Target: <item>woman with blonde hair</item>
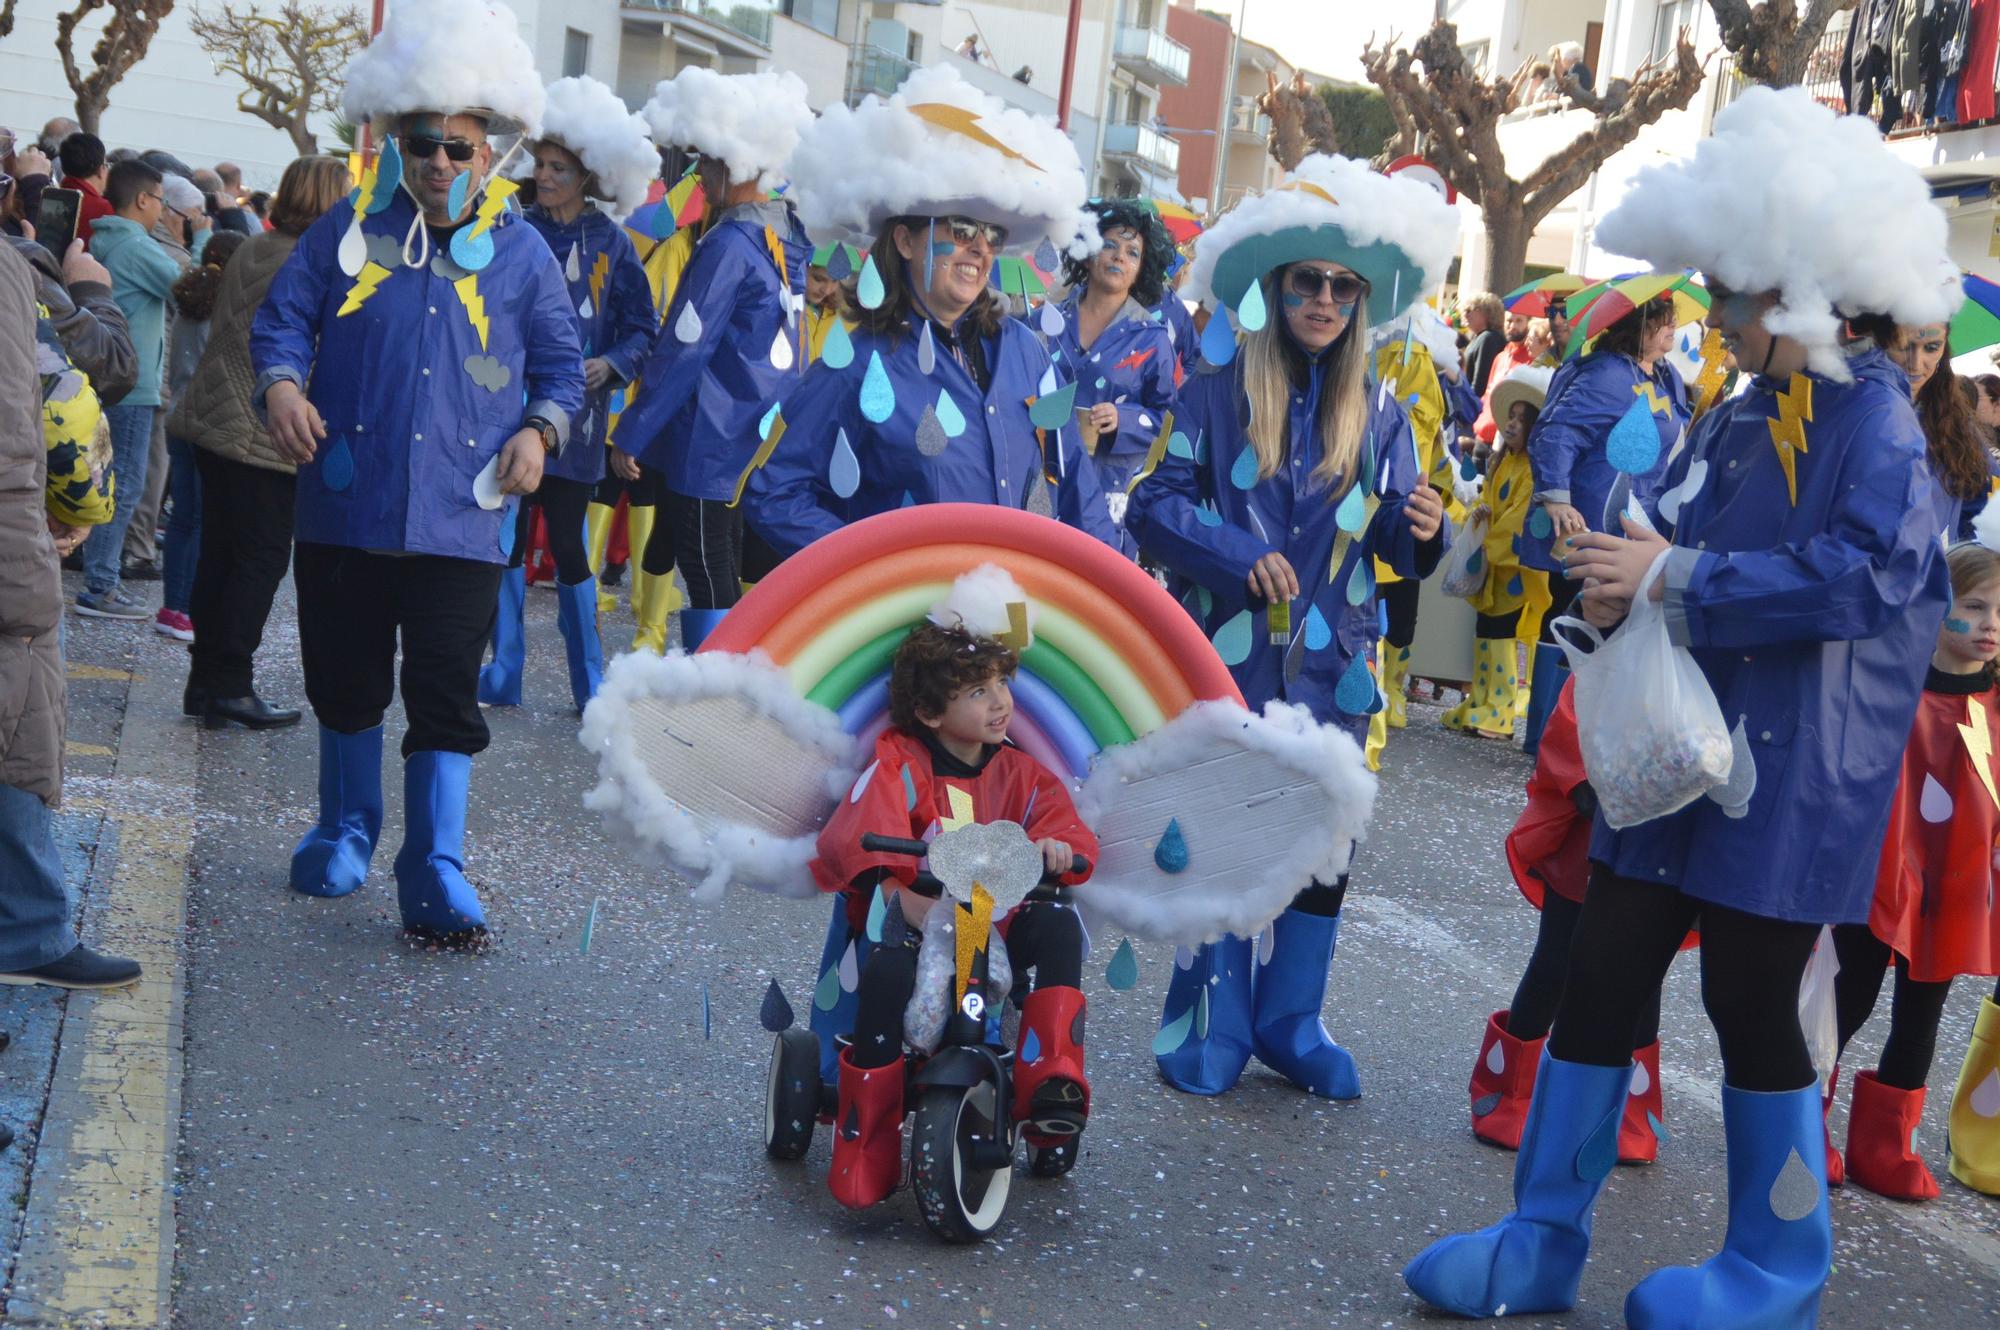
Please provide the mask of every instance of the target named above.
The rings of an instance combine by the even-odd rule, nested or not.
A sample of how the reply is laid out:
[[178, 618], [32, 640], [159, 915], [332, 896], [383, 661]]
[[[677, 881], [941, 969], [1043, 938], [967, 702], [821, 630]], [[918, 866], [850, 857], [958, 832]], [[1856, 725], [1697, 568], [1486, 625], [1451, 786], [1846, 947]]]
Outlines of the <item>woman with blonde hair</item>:
[[[1434, 191], [1343, 158], [1313, 156], [1283, 186], [1243, 202], [1200, 237], [1189, 292], [1219, 305], [1203, 334], [1204, 357], [1217, 367], [1186, 380], [1173, 439], [1155, 471], [1134, 490], [1127, 518], [1144, 554], [1173, 570], [1177, 591], [1208, 632], [1251, 708], [1281, 698], [1362, 739], [1371, 716], [1385, 705], [1367, 656], [1378, 635], [1375, 558], [1403, 577], [1420, 578], [1435, 569], [1447, 539], [1442, 500], [1426, 481], [1402, 406], [1371, 382], [1368, 327], [1397, 319], [1441, 279], [1456, 243], [1454, 215]], [[1309, 885], [1272, 926], [1253, 974], [1251, 940], [1232, 936], [1200, 949], [1172, 975], [1156, 1054], [1162, 1076], [1178, 1089], [1212, 1096], [1232, 1087], [1253, 1055], [1309, 1093], [1349, 1099], [1361, 1093], [1353, 1059], [1325, 1033], [1319, 1016], [1347, 881]], [[1230, 308], [1244, 332], [1230, 338]]]
[[1504, 331], [1505, 311], [1499, 297], [1491, 292], [1478, 292], [1465, 299], [1462, 304], [1465, 327], [1471, 339], [1464, 351], [1465, 377], [1477, 395], [1483, 398], [1487, 390], [1494, 360], [1505, 345]]

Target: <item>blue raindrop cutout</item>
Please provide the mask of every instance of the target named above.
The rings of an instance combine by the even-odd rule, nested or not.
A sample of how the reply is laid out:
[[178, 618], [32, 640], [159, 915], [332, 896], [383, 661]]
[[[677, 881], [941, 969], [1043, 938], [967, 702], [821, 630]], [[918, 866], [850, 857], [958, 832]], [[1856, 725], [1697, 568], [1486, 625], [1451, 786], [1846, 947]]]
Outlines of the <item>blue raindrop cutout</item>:
[[795, 1022], [794, 1012], [775, 978], [770, 981], [760, 1007], [759, 1020], [764, 1029], [772, 1033], [779, 1033], [790, 1028]]
[[1538, 539], [1548, 538], [1553, 533], [1553, 523], [1545, 509], [1538, 505], [1530, 514], [1527, 525], [1529, 534]]
[[911, 768], [907, 765], [902, 768], [902, 780], [905, 794], [906, 806], [906, 811], [913, 811], [916, 805], [918, 796]]
[[1223, 520], [1220, 514], [1213, 507], [1206, 503], [1198, 504], [1195, 510], [1196, 519], [1204, 526], [1215, 527], [1222, 525]]
[[1380, 697], [1365, 654], [1355, 654], [1336, 687], [1334, 701], [1340, 710], [1350, 715], [1371, 715], [1380, 708]]
[[483, 270], [493, 259], [495, 250], [491, 230], [483, 231], [475, 236], [471, 225], [466, 225], [455, 232], [449, 246], [449, 252], [452, 262], [468, 273], [475, 273]]
[[1023, 1034], [1018, 1051], [1017, 1060], [1021, 1065], [1032, 1065], [1042, 1058], [1042, 1049], [1038, 1034], [1032, 1027]]
[[1350, 487], [1336, 509], [1335, 518], [1338, 529], [1349, 534], [1359, 534], [1367, 520], [1365, 488], [1358, 484]]
[[1226, 315], [1218, 309], [1201, 332], [1200, 347], [1202, 358], [1211, 364], [1219, 366], [1229, 364], [1236, 354], [1236, 336]]
[[1252, 632], [1251, 615], [1247, 609], [1239, 612], [1225, 623], [1214, 635], [1213, 642], [1218, 655], [1225, 665], [1236, 666], [1248, 658], [1252, 644]]
[[1105, 981], [1108, 987], [1116, 991], [1128, 991], [1137, 986], [1139, 974], [1135, 953], [1128, 938], [1123, 938], [1105, 971]]
[[877, 351], [871, 351], [859, 397], [859, 404], [863, 416], [873, 423], [879, 424], [888, 420], [895, 410], [895, 392]]
[[1377, 638], [1386, 637], [1389, 624], [1389, 609], [1387, 600], [1378, 599], [1377, 606]]
[[1346, 590], [1346, 599], [1350, 605], [1358, 606], [1364, 603], [1374, 591], [1373, 559], [1364, 555], [1356, 560], [1354, 568], [1348, 579]]
[[1060, 256], [1054, 244], [1045, 237], [1036, 248], [1033, 257], [1035, 266], [1045, 273], [1054, 273], [1060, 261]]
[[1237, 307], [1238, 322], [1243, 330], [1253, 332], [1263, 328], [1267, 319], [1267, 309], [1260, 282], [1253, 281], [1246, 290]]
[[866, 919], [865, 932], [869, 941], [879, 944], [882, 940], [882, 931], [887, 909], [887, 896], [879, 885], [874, 892]]
[[1076, 391], [1075, 383], [1068, 383], [1049, 391], [1040, 393], [1029, 409], [1031, 423], [1038, 429], [1047, 430], [1060, 429], [1071, 423]]
[[702, 987], [702, 1005], [703, 1039], [707, 1040], [712, 1038], [712, 1007], [709, 986], [705, 981]]
[[1308, 651], [1321, 651], [1328, 646], [1332, 639], [1331, 625], [1315, 603], [1308, 611], [1304, 632], [1304, 642]]
[[760, 441], [769, 438], [772, 430], [778, 418], [781, 404], [774, 401], [759, 422], [758, 435]]
[[1171, 818], [1166, 829], [1155, 848], [1154, 859], [1156, 866], [1163, 872], [1171, 875], [1185, 871], [1190, 861], [1189, 850], [1176, 818]]
[[863, 308], [872, 310], [880, 307], [887, 296], [882, 279], [871, 254], [864, 261], [857, 281], [856, 298]]
[[1152, 1048], [1155, 1056], [1164, 1056], [1172, 1054], [1184, 1045], [1192, 1027], [1195, 1013], [1192, 1004], [1189, 1009], [1160, 1029], [1153, 1042]]
[[831, 1011], [840, 1000], [841, 994], [837, 965], [830, 965], [815, 987], [814, 1006], [823, 1011]]
[[1230, 477], [1232, 484], [1237, 488], [1243, 490], [1252, 489], [1258, 482], [1258, 460], [1253, 445], [1246, 443], [1231, 466]]
[[853, 273], [853, 266], [850, 247], [843, 243], [836, 243], [828, 257], [826, 267], [829, 277], [836, 281], [843, 281]]
[[367, 211], [368, 215], [377, 215], [388, 207], [400, 185], [403, 173], [403, 162], [396, 137], [392, 135], [385, 139], [376, 164], [376, 181]]
[[1648, 399], [1638, 396], [1612, 428], [1606, 444], [1606, 457], [1613, 467], [1630, 475], [1641, 475], [1650, 471], [1658, 461], [1661, 447], [1660, 435]]
[[1480, 549], [1473, 552], [1466, 561], [1466, 572], [1475, 574], [1481, 571], [1484, 565], [1484, 551]]
[[1192, 460], [1194, 455], [1194, 450], [1186, 435], [1178, 430], [1174, 430], [1170, 436], [1167, 450], [1170, 455], [1181, 458]]
[[828, 329], [819, 359], [834, 369], [846, 368], [852, 362], [854, 354], [852, 341], [843, 321], [836, 317]]
[[1042, 333], [1051, 339], [1059, 337], [1063, 333], [1066, 321], [1059, 307], [1052, 301], [1047, 301], [1041, 306], [1038, 316], [1038, 320]]
[[964, 433], [966, 428], [966, 420], [948, 390], [941, 389], [936, 406], [937, 418], [947, 437], [955, 440]]
[[1210, 1028], [1210, 1007], [1209, 990], [1205, 985], [1199, 992], [1196, 1009], [1196, 1017], [1193, 1029], [1194, 1036], [1198, 1039], [1207, 1039]]
[[1524, 595], [1524, 585], [1522, 577], [1517, 573], [1511, 577], [1507, 585], [1506, 594], [1510, 596]]
[[515, 514], [518, 500], [510, 497], [501, 510], [501, 524], [498, 539], [499, 553], [503, 559], [510, 558], [516, 542], [516, 523]]
[[1477, 464], [1471, 456], [1467, 456], [1461, 461], [1459, 469], [1461, 477], [1468, 482], [1476, 479], [1479, 473]]
[[837, 432], [836, 445], [829, 466], [828, 482], [837, 496], [844, 499], [853, 497], [859, 488], [861, 477], [857, 458], [843, 428]]
[[323, 485], [330, 490], [344, 492], [352, 485], [355, 469], [353, 458], [345, 437], [337, 439], [320, 462], [320, 478]]
[[1502, 482], [1499, 488], [1497, 496], [1499, 500], [1503, 500], [1507, 499], [1511, 490], [1511, 480]]
[[457, 174], [449, 188], [446, 208], [450, 217], [455, 221], [464, 213], [472, 181], [472, 174], [468, 171]]

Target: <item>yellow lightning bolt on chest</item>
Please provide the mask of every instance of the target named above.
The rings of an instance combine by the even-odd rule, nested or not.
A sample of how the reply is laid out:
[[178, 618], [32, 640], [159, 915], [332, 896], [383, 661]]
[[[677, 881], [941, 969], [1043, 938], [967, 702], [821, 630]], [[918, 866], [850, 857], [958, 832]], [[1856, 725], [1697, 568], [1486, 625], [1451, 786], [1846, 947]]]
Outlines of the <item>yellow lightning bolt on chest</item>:
[[1974, 769], [1996, 809], [2000, 809], [2000, 790], [1996, 790], [1995, 778], [1992, 769], [1991, 733], [1983, 706], [1976, 698], [1967, 697], [1967, 721], [1956, 726], [1963, 739]]
[[1805, 427], [1812, 419], [1812, 381], [1800, 372], [1792, 376], [1789, 390], [1773, 394], [1780, 414], [1767, 422], [1773, 444], [1786, 478], [1790, 503], [1795, 507], [1797, 502], [1796, 469], [1797, 456], [1808, 452]]
[[945, 831], [955, 830], [976, 822], [974, 803], [971, 793], [957, 786], [946, 786], [950, 811], [947, 817], [940, 819], [940, 828]]

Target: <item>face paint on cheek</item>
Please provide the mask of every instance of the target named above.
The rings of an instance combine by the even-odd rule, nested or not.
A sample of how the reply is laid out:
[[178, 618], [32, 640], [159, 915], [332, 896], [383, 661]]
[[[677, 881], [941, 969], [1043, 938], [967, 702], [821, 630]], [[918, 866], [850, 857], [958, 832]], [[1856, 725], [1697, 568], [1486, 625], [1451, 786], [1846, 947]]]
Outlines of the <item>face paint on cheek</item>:
[[945, 258], [956, 252], [957, 246], [951, 242], [943, 241], [936, 241], [931, 244], [931, 253], [934, 258]]
[[1946, 631], [1959, 635], [1969, 635], [1972, 626], [1969, 621], [1948, 616], [1944, 621], [1943, 626]]
[[1305, 297], [1287, 291], [1282, 297], [1284, 305], [1290, 309], [1296, 309], [1302, 307], [1305, 302]]
[[1355, 307], [1355, 302], [1350, 301], [1336, 305], [1336, 312], [1344, 319], [1350, 318]]

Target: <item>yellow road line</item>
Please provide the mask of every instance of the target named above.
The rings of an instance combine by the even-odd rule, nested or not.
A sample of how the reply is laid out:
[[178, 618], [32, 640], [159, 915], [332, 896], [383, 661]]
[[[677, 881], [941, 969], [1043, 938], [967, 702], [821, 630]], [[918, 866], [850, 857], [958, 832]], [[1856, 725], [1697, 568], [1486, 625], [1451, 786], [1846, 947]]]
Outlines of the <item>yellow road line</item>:
[[113, 756], [115, 750], [107, 746], [68, 741], [65, 745], [66, 755], [72, 757], [100, 757]]
[[67, 666], [66, 675], [70, 680], [129, 681], [138, 682], [144, 676], [136, 676], [130, 671], [97, 666], [70, 661]]

